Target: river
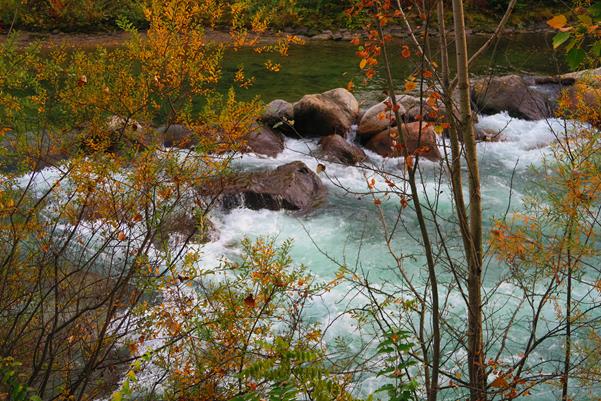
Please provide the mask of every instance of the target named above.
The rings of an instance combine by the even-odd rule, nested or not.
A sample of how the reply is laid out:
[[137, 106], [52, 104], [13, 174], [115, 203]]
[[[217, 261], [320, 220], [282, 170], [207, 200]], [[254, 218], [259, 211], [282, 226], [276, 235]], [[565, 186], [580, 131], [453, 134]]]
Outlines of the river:
[[[234, 165], [241, 170], [269, 169], [299, 159], [315, 171], [319, 162], [327, 166], [321, 177], [328, 189], [328, 204], [304, 216], [282, 211], [235, 209], [227, 213], [215, 211], [211, 217], [220, 234], [217, 240], [202, 246], [202, 264], [208, 268], [217, 266], [224, 257], [236, 259], [243, 238], [271, 237], [281, 242], [290, 238], [294, 241], [291, 255], [296, 263], [305, 265], [318, 280], [329, 281], [335, 277], [340, 265], [369, 276], [371, 281], [382, 288], [400, 286], [395, 261], [388, 250], [382, 223], [393, 224], [399, 211], [399, 198], [381, 196], [383, 215], [378, 212], [371, 197], [363, 194], [368, 190], [368, 181], [376, 177], [369, 168], [344, 166], [315, 159], [310, 152], [318, 146], [315, 140], [286, 139], [285, 151], [273, 159], [249, 154], [235, 158]], [[228, 53], [225, 60], [225, 76], [231, 76], [242, 62], [248, 74], [256, 75], [256, 83], [240, 95], [244, 98], [259, 96], [266, 102], [277, 98], [294, 101], [308, 93], [316, 93], [343, 86], [353, 78], [356, 82], [356, 97], [365, 104], [381, 97], [383, 82], [378, 78], [363, 84], [360, 78], [355, 46], [344, 42], [309, 41], [306, 45], [291, 48], [288, 57], [273, 59], [283, 65], [278, 73], [266, 71], [262, 65], [265, 58], [248, 51]], [[532, 166], [540, 166], [554, 139], [554, 131], [564, 130], [561, 120], [527, 121], [511, 118], [506, 112], [490, 116], [479, 116], [478, 127], [503, 131], [505, 140], [497, 143], [486, 142], [478, 144], [486, 234], [491, 230], [493, 218], [521, 210], [523, 198], [531, 186]], [[552, 50], [550, 34], [523, 34], [505, 38], [486, 52], [473, 66], [472, 73], [477, 75], [514, 73], [551, 74], [565, 72], [565, 65]], [[342, 338], [355, 350], [360, 349], [362, 341], [369, 341], [369, 332], [344, 312], [350, 307], [362, 307], [368, 300], [349, 284], [342, 283], [332, 291], [315, 300], [307, 311], [307, 318], [324, 326], [327, 344], [334, 344], [336, 338]], [[491, 327], [508, 318], [520, 302], [512, 296], [518, 293], [500, 264], [491, 256], [485, 272], [484, 293], [492, 296], [486, 307], [489, 314], [494, 317]], [[391, 247], [406, 255], [405, 268], [418, 288], [424, 287], [426, 280], [424, 256], [416, 237], [419, 229], [410, 207], [401, 220], [404, 226], [392, 239]], [[421, 161], [420, 173], [422, 195], [435, 199], [440, 216], [449, 217], [453, 215], [448, 173], [442, 164]], [[516, 357], [528, 334], [527, 311], [517, 313], [517, 324], [509, 333], [509, 346], [503, 357], [507, 362]], [[443, 290], [442, 295], [447, 301], [444, 318], [456, 327], [464, 328], [467, 317], [464, 303], [458, 293]], [[385, 159], [368, 151], [369, 160], [366, 164], [395, 175], [403, 175], [402, 159]], [[446, 370], [467, 376], [464, 353], [459, 350], [450, 354], [444, 364]], [[373, 391], [383, 382], [372, 373], [361, 376], [357, 382], [357, 392], [363, 395]], [[561, 356], [561, 340], [553, 340], [537, 353], [537, 358], [550, 360]], [[538, 387], [528, 399], [535, 401], [549, 401], [558, 399], [557, 387]], [[393, 69], [400, 82], [413, 68], [397, 54], [395, 49]], [[486, 38], [474, 35], [469, 42], [471, 51], [475, 50]], [[442, 399], [453, 400], [462, 396], [450, 389], [443, 393]], [[448, 272], [442, 271], [439, 277], [443, 285], [453, 282]], [[586, 400], [589, 395], [575, 393], [573, 399]], [[450, 236], [457, 235], [452, 226], [447, 227], [443, 226]], [[553, 309], [545, 310], [544, 315], [553, 321]], [[221, 88], [225, 91], [232, 83], [225, 78]], [[376, 187], [384, 189], [386, 184], [380, 180]], [[439, 143], [441, 150], [448, 145], [441, 139]]]
[[[368, 191], [368, 181], [376, 176], [368, 170], [320, 161], [311, 156], [311, 150], [317, 147], [316, 141], [287, 139], [285, 151], [274, 159], [245, 154], [234, 162], [241, 169], [266, 169], [299, 159], [315, 170], [318, 163], [326, 164], [326, 174], [321, 175], [328, 188], [328, 204], [307, 216], [299, 216], [286, 212], [256, 211], [240, 208], [226, 214], [216, 213], [214, 217], [221, 235], [219, 240], [203, 247], [206, 264], [214, 264], [224, 255], [236, 258], [237, 245], [245, 237], [269, 236], [278, 240], [293, 239], [292, 255], [296, 263], [304, 265], [321, 280], [332, 280], [341, 265], [368, 276], [373, 283], [392, 290], [399, 279], [394, 259], [388, 251], [383, 224], [393, 225], [398, 213], [398, 197], [382, 197], [383, 221], [371, 197], [359, 195]], [[521, 210], [523, 198], [532, 184], [532, 167], [540, 166], [554, 139], [554, 133], [564, 129], [561, 120], [523, 121], [501, 113], [490, 116], [479, 116], [478, 127], [504, 131], [505, 142], [478, 144], [486, 235], [491, 229], [493, 219]], [[249, 97], [260, 95], [265, 101], [280, 98], [293, 102], [305, 94], [320, 92], [344, 85], [353, 78], [359, 83], [355, 94], [360, 101], [368, 103], [381, 96], [383, 83], [379, 78], [363, 84], [359, 78], [354, 46], [340, 42], [310, 42], [306, 45], [291, 49], [289, 57], [281, 59], [282, 68], [280, 73], [265, 72], [257, 57], [247, 52], [231, 54], [226, 57], [226, 70], [232, 72], [243, 59], [248, 72], [257, 75], [257, 83], [243, 95]], [[565, 72], [565, 66], [552, 49], [549, 34], [514, 35], [502, 40], [473, 65], [472, 73], [477, 75], [514, 73], [553, 74]], [[344, 312], [350, 307], [362, 307], [368, 300], [349, 284], [342, 284], [331, 293], [314, 302], [308, 313], [310, 318], [328, 328], [326, 338], [332, 345], [340, 336], [359, 351], [362, 341], [369, 341], [367, 332]], [[501, 322], [508, 320], [520, 301], [513, 296], [519, 293], [501, 264], [489, 256], [484, 281], [484, 293], [492, 297], [486, 307], [487, 313]], [[404, 230], [399, 230], [392, 239], [392, 247], [408, 257], [404, 266], [417, 287], [423, 288], [426, 278], [426, 266], [422, 248], [414, 238], [418, 236], [418, 225], [413, 212], [403, 214]], [[436, 201], [439, 213], [445, 218], [453, 215], [447, 171], [436, 163], [422, 162], [420, 177], [423, 194]], [[509, 348], [503, 355], [505, 362], [515, 360], [529, 333], [528, 312], [518, 311], [516, 327], [509, 332]], [[465, 325], [467, 317], [464, 303], [458, 292], [442, 290], [442, 296], [448, 300], [443, 317], [457, 327]], [[402, 176], [402, 159], [385, 159], [368, 151], [369, 166]], [[561, 359], [562, 345], [561, 340], [552, 340], [537, 352], [537, 360]], [[445, 363], [445, 368], [467, 376], [464, 352], [456, 351]], [[551, 401], [559, 398], [558, 388], [547, 386], [537, 388], [528, 399], [535, 401]], [[366, 394], [376, 389], [382, 382], [373, 375], [364, 375], [357, 384], [359, 392]], [[398, 77], [404, 78], [413, 68], [399, 56], [394, 58], [393, 69]], [[474, 51], [483, 41], [484, 37], [471, 37], [470, 48]], [[448, 389], [441, 399], [454, 400], [462, 396]], [[453, 283], [449, 273], [442, 271], [439, 278], [443, 284]], [[553, 321], [553, 309], [546, 308], [543, 316]], [[486, 335], [492, 336], [496, 324], [492, 321]], [[586, 391], [573, 399], [588, 399]], [[554, 370], [558, 366], [550, 364], [542, 369]], [[381, 179], [378, 186], [384, 190], [385, 186]], [[404, 291], [400, 284], [396, 291]], [[439, 147], [447, 145], [441, 140]], [[489, 352], [497, 351], [494, 345]]]

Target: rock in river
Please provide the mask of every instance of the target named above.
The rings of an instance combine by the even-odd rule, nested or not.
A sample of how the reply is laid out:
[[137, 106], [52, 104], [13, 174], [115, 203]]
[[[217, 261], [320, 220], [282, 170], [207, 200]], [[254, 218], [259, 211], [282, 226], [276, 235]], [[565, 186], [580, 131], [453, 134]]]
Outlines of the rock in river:
[[[419, 128], [420, 122], [415, 122], [402, 125], [406, 136], [408, 149], [409, 154], [414, 154], [417, 149], [421, 148], [420, 155], [432, 161], [436, 161], [442, 158], [439, 150], [436, 144], [436, 135], [432, 127], [427, 127], [422, 124], [422, 131], [420, 136]], [[393, 128], [382, 131], [376, 135], [367, 142], [366, 147], [384, 157], [399, 157], [403, 155], [402, 147], [400, 145], [400, 140], [393, 140], [393, 136], [397, 135], [397, 128]]]
[[553, 116], [553, 108], [549, 103], [546, 96], [534, 86], [528, 85], [528, 83], [523, 77], [516, 75], [508, 75], [506, 76], [485, 78], [477, 80], [473, 83], [472, 88], [473, 99], [477, 106], [480, 112], [487, 114], [495, 114], [506, 110], [510, 116], [527, 120], [539, 120]]
[[284, 150], [284, 139], [281, 133], [278, 132], [267, 126], [256, 124], [246, 138], [246, 144], [249, 151], [254, 153], [271, 157], [275, 157]]
[[321, 152], [320, 156], [328, 160], [349, 165], [355, 165], [366, 160], [367, 157], [364, 151], [358, 146], [349, 142], [344, 138], [338, 135], [331, 135], [322, 138], [319, 142], [321, 146]]
[[[357, 133], [360, 137], [367, 137], [378, 133], [391, 126], [396, 125], [395, 115], [390, 108], [386, 105], [385, 100], [373, 106], [366, 111], [361, 118], [358, 126]], [[401, 115], [404, 115], [406, 111], [402, 105], [399, 105], [399, 111]]]
[[263, 209], [276, 210], [289, 210], [307, 213], [325, 202], [327, 191], [320, 178], [302, 162], [297, 161], [280, 166], [271, 171], [248, 172], [238, 173], [228, 177], [217, 179], [200, 189], [202, 196], [215, 197], [219, 200], [224, 209], [228, 210], [242, 206], [255, 210]]
[[294, 104], [294, 127], [300, 137], [321, 137], [334, 134], [345, 136], [357, 119], [359, 112], [359, 104], [353, 95], [344, 88], [338, 88], [319, 94], [306, 95]]

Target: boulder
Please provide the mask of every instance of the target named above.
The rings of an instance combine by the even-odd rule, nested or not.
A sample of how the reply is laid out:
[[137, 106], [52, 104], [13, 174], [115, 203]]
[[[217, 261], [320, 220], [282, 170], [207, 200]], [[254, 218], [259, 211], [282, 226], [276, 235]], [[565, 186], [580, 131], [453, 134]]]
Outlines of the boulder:
[[[357, 134], [361, 137], [367, 137], [378, 133], [391, 126], [397, 125], [395, 115], [390, 108], [388, 108], [384, 101], [373, 106], [366, 111], [361, 118], [357, 130]], [[406, 110], [401, 104], [399, 111], [401, 114], [405, 114]]]
[[349, 165], [353, 165], [365, 161], [367, 157], [364, 151], [358, 146], [349, 142], [344, 138], [338, 135], [332, 135], [321, 138], [320, 143], [321, 147], [321, 157], [328, 160]]
[[196, 146], [198, 143], [198, 139], [194, 132], [184, 125], [178, 124], [169, 124], [171, 125], [162, 126], [157, 129], [160, 138], [160, 142], [166, 147], [188, 148]]
[[493, 114], [506, 111], [513, 117], [529, 120], [537, 120], [552, 117], [553, 111], [545, 95], [535, 88], [531, 87], [524, 78], [517, 75], [507, 75], [507, 76], [487, 78], [478, 80], [473, 83], [472, 89], [473, 99], [480, 112], [488, 114]]
[[[433, 161], [440, 160], [442, 157], [436, 143], [436, 135], [432, 127], [422, 126], [421, 137], [419, 130], [420, 122], [407, 123], [402, 125], [407, 141], [408, 150], [409, 154], [415, 154], [416, 150], [420, 149], [419, 155]], [[384, 157], [398, 157], [403, 156], [403, 151], [400, 140], [397, 137], [398, 133], [396, 127], [382, 131], [376, 135], [367, 142], [366, 148]]]
[[321, 40], [332, 40], [333, 38], [333, 32], [330, 30], [325, 30], [318, 34], [314, 35], [313, 34], [312, 39]]
[[601, 77], [601, 67], [594, 69], [583, 70], [565, 74], [560, 77], [563, 79], [570, 79], [574, 81], [573, 83], [577, 82], [577, 81], [594, 79], [599, 80]]
[[277, 99], [271, 102], [265, 107], [265, 111], [259, 119], [262, 122], [268, 126], [271, 127], [281, 122], [289, 121], [294, 119], [293, 105], [285, 100]]
[[284, 139], [281, 133], [275, 131], [267, 126], [258, 124], [254, 126], [252, 131], [247, 135], [246, 142], [248, 151], [258, 154], [270, 157], [275, 157], [284, 150]]
[[294, 126], [297, 133], [302, 137], [320, 137], [335, 134], [345, 136], [350, 129], [352, 125], [356, 120], [359, 113], [359, 104], [353, 95], [347, 89], [339, 88], [319, 94], [306, 95], [294, 104]]
[[[420, 97], [404, 94], [397, 96], [397, 101], [405, 110], [403, 116], [406, 122], [425, 121], [430, 122], [437, 121], [440, 114], [444, 113], [446, 109], [442, 101], [438, 100], [435, 108], [427, 104], [426, 99], [428, 98], [424, 97], [423, 102], [420, 102]], [[421, 119], [417, 118], [421, 115]], [[433, 115], [434, 112], [436, 116]]]
[[198, 216], [185, 210], [174, 210], [162, 218], [156, 229], [152, 242], [155, 247], [162, 250], [167, 248], [170, 237], [175, 237], [178, 241], [204, 244], [209, 242], [216, 241], [219, 237], [219, 233], [214, 224], [208, 218], [201, 215]]
[[239, 173], [225, 178], [217, 179], [200, 189], [201, 196], [217, 197], [223, 208], [227, 210], [243, 206], [255, 210], [263, 209], [276, 210], [291, 210], [306, 213], [325, 202], [327, 191], [319, 177], [302, 162], [298, 161], [280, 166], [273, 171], [264, 171]]
[[[500, 131], [495, 129], [489, 128], [484, 128], [476, 127], [475, 131], [476, 133], [476, 137], [478, 141], [487, 142], [501, 142], [505, 140], [505, 136], [502, 130]], [[463, 138], [460, 138], [460, 141], [463, 141]]]
[[322, 34], [318, 34], [311, 36], [311, 39], [318, 40], [330, 40], [332, 39], [332, 35], [330, 34], [320, 33]]

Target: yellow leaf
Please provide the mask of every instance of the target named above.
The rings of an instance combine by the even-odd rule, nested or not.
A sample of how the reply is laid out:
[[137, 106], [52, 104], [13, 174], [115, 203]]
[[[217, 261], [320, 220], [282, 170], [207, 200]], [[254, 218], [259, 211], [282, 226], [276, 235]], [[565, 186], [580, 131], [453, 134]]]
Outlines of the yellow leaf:
[[362, 59], [359, 65], [360, 69], [364, 69], [366, 67], [367, 63], [367, 59]]
[[416, 83], [412, 81], [406, 81], [404, 87], [407, 92], [414, 90], [416, 87]]
[[567, 18], [563, 15], [559, 15], [554, 17], [548, 21], [547, 22], [548, 25], [555, 29], [560, 29], [564, 27], [567, 23]]

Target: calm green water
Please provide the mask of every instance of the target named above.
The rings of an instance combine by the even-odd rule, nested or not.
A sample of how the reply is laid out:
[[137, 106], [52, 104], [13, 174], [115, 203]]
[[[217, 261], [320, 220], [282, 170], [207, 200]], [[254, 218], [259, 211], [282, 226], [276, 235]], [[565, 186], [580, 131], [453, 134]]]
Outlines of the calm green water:
[[[230, 87], [233, 82], [232, 78], [239, 65], [243, 64], [247, 73], [256, 76], [256, 83], [249, 89], [241, 90], [241, 96], [246, 99], [259, 95], [266, 101], [279, 98], [291, 101], [296, 101], [305, 94], [322, 92], [337, 87], [344, 87], [353, 77], [358, 93], [381, 90], [385, 85], [379, 77], [365, 84], [358, 66], [359, 60], [355, 53], [357, 47], [347, 42], [321, 41], [307, 41], [306, 45], [292, 47], [287, 57], [258, 55], [248, 50], [228, 53], [225, 60], [222, 90]], [[472, 73], [477, 75], [510, 73], [555, 74], [567, 71], [560, 55], [554, 52], [551, 44], [552, 34], [518, 34], [505, 37], [487, 51], [472, 67]], [[391, 47], [394, 74], [400, 81], [408, 76], [415, 68], [414, 64], [400, 56], [400, 42], [396, 41]], [[471, 36], [468, 43], [472, 54], [483, 44], [487, 36]], [[266, 71], [263, 64], [268, 57], [282, 65], [281, 71], [277, 73]], [[439, 55], [434, 51], [434, 60]]]

